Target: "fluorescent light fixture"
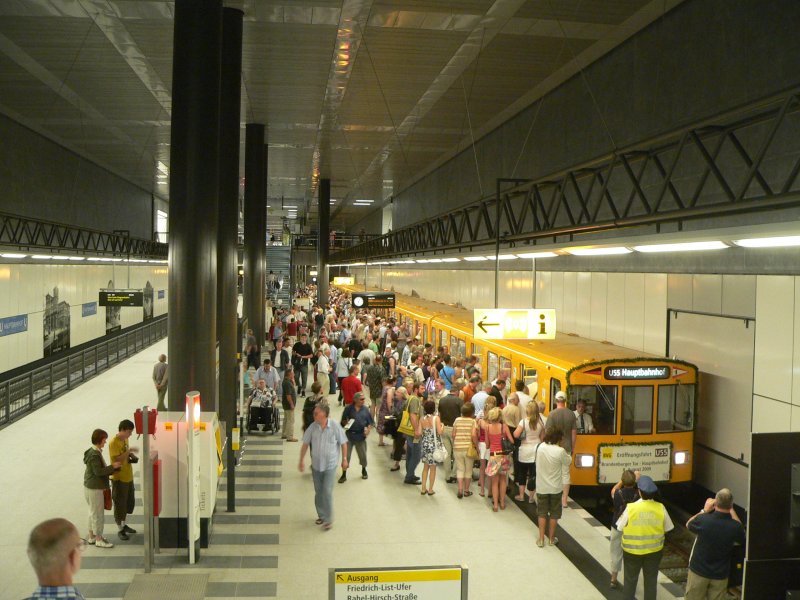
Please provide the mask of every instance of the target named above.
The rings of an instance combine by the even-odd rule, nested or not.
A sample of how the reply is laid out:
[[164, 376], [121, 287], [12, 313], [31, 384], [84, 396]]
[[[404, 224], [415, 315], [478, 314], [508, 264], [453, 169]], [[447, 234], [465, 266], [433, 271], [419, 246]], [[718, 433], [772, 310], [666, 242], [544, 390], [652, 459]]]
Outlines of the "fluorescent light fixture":
[[54, 258], [53, 256], [49, 255], [32, 255], [31, 258], [37, 260], [49, 260]]
[[355, 199], [354, 202], [357, 203], [372, 203], [375, 201], [371, 199]]
[[25, 254], [15, 253], [1, 253], [0, 257], [7, 258], [16, 258], [14, 259], [24, 258], [28, 255]]
[[395, 261], [395, 264], [413, 264], [416, 262], [413, 260], [403, 260], [399, 261]]
[[420, 264], [424, 263], [428, 263], [430, 261], [427, 259], [418, 259], [414, 261], [411, 262], [415, 262]]
[[363, 262], [359, 262], [355, 263], [352, 263], [348, 266], [365, 266], [365, 263]]
[[463, 260], [470, 262], [476, 262], [489, 260], [484, 256], [467, 256], [463, 258], [465, 259]]
[[[511, 254], [501, 254], [500, 256], [499, 254], [499, 260], [512, 260], [517, 258], [517, 255]], [[498, 257], [497, 255], [488, 255], [487, 254], [486, 259], [491, 260], [496, 260]]]
[[566, 249], [567, 253], [577, 256], [590, 256], [613, 255], [618, 255], [627, 254], [633, 252], [629, 248], [623, 247], [607, 247], [603, 248], [576, 248]]
[[86, 257], [78, 256], [69, 256], [65, 257], [62, 258], [64, 258], [71, 261], [82, 261], [86, 260]]
[[521, 259], [532, 259], [554, 257], [559, 256], [554, 252], [548, 252], [541, 252], [527, 253], [517, 254], [517, 257]]
[[748, 238], [747, 239], [733, 240], [733, 243], [739, 246], [749, 248], [791, 247], [800, 245], [800, 236], [784, 236], [780, 237]]
[[695, 251], [712, 250], [718, 250], [730, 247], [721, 241], [702, 241], [700, 242], [691, 242], [647, 245], [637, 246], [633, 246], [633, 249], [639, 252], [647, 253], [670, 252]]
[[432, 258], [427, 260], [427, 262], [432, 263], [440, 263], [444, 261], [440, 258]]
[[361, 203], [355, 202], [354, 201], [353, 206], [371, 206], [371, 204], [369, 203]]
[[441, 259], [441, 261], [447, 263], [459, 262], [462, 260], [456, 257], [451, 257], [449, 258], [445, 258]]

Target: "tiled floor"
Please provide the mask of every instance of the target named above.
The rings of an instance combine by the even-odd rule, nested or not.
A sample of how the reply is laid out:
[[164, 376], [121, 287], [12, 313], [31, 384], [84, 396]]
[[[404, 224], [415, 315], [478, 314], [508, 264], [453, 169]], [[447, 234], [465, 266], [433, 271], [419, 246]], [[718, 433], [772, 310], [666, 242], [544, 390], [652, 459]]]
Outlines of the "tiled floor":
[[[206, 598], [247, 597], [297, 599], [328, 599], [328, 568], [463, 564], [469, 568], [469, 598], [476, 599], [524, 596], [540, 599], [594, 599], [604, 597], [557, 548], [536, 548], [533, 524], [510, 500], [506, 510], [493, 514], [488, 501], [476, 495], [459, 501], [454, 486], [437, 479], [435, 496], [421, 496], [417, 487], [402, 484], [401, 473], [389, 473], [388, 447], [377, 447], [377, 436], [369, 437], [369, 480], [361, 480], [355, 452], [350, 480], [334, 488], [335, 524], [327, 533], [314, 524], [313, 487], [310, 474], [297, 472], [299, 444], [283, 443], [267, 435], [252, 435], [246, 442], [244, 458], [237, 472], [237, 512], [225, 513], [223, 480], [211, 546], [202, 552], [199, 564], [188, 566], [184, 551], [163, 550], [156, 558], [156, 573], [209, 574]], [[63, 515], [85, 530], [86, 510], [82, 492], [83, 454], [95, 426], [114, 432], [116, 424], [148, 400], [156, 401], [149, 375], [157, 356], [168, 349], [165, 339], [0, 432], [0, 470], [5, 480], [0, 488], [0, 579], [0, 599], [25, 597], [37, 585], [24, 551], [29, 531], [40, 520]], [[142, 572], [141, 534], [126, 542], [119, 541], [109, 513], [106, 532], [117, 545], [109, 550], [88, 547], [76, 582], [87, 598], [122, 598], [135, 575]], [[608, 553], [606, 539], [580, 515], [567, 509], [562, 523], [605, 565]], [[134, 529], [142, 522], [140, 512], [129, 520]], [[338, 419], [341, 409], [334, 407], [332, 416]]]

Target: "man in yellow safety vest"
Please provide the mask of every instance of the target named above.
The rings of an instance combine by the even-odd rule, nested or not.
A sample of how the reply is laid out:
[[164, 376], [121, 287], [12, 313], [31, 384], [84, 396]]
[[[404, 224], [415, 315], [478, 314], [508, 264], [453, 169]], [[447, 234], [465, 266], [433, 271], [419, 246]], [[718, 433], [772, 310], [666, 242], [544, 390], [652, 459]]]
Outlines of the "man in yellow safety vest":
[[638, 484], [640, 499], [635, 502], [629, 503], [617, 522], [616, 527], [622, 534], [622, 541], [624, 572], [623, 599], [634, 600], [640, 571], [643, 571], [644, 589], [644, 600], [657, 600], [657, 580], [660, 562], [663, 552], [665, 533], [672, 530], [674, 526], [663, 504], [655, 499], [659, 489], [649, 476], [643, 475], [639, 479]]

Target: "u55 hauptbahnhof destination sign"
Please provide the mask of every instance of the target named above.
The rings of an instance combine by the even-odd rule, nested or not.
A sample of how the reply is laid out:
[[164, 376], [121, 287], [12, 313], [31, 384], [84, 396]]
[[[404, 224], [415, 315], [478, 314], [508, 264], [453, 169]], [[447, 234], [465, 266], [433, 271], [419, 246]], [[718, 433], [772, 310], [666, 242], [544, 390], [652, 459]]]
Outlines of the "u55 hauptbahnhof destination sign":
[[538, 340], [554, 339], [556, 332], [556, 318], [555, 309], [474, 309], [473, 337], [477, 339], [493, 339], [508, 340], [515, 339]]

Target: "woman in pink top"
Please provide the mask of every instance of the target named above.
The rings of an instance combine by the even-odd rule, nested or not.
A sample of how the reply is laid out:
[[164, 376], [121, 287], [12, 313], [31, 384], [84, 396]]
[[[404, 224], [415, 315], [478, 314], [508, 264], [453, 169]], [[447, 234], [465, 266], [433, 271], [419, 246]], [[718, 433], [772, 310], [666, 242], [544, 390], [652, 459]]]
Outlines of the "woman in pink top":
[[511, 456], [502, 449], [502, 440], [504, 436], [513, 446], [514, 441], [511, 432], [508, 427], [502, 420], [502, 410], [496, 407], [490, 410], [484, 426], [489, 455], [489, 459], [485, 473], [490, 476], [494, 511], [498, 512], [498, 502], [500, 509], [505, 509], [505, 501], [508, 481], [507, 475], [511, 462]]

